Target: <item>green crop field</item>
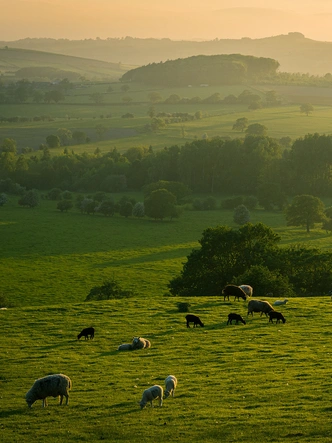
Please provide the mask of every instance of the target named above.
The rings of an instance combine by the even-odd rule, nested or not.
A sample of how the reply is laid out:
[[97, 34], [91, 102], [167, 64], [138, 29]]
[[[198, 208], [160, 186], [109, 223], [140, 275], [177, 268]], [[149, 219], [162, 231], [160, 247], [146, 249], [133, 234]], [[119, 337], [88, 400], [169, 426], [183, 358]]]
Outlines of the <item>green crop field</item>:
[[[238, 118], [247, 117], [249, 124], [258, 123], [266, 125], [269, 137], [279, 138], [287, 136], [295, 139], [309, 133], [332, 134], [332, 90], [328, 88], [267, 86], [253, 87], [244, 85], [228, 87], [221, 87], [153, 89], [135, 84], [130, 85], [130, 90], [125, 93], [121, 90], [121, 83], [102, 84], [70, 90], [63, 103], [51, 104], [29, 102], [22, 104], [0, 104], [0, 117], [32, 117], [50, 116], [52, 121], [26, 122], [0, 122], [0, 140], [8, 137], [16, 139], [19, 149], [28, 147], [37, 150], [41, 143], [45, 143], [47, 135], [55, 134], [59, 128], [68, 128], [73, 132], [77, 130], [86, 132], [90, 139], [91, 143], [71, 147], [76, 151], [94, 152], [97, 146], [103, 153], [116, 147], [121, 151], [138, 146], [152, 146], [155, 150], [176, 144], [180, 145], [207, 136], [211, 138], [216, 136], [236, 138], [245, 136], [242, 132], [233, 131], [232, 126]], [[202, 100], [218, 92], [222, 98], [230, 94], [239, 95], [244, 89], [248, 89], [253, 93], [263, 96], [266, 91], [275, 89], [283, 105], [250, 111], [246, 105], [233, 105], [200, 103], [192, 104], [172, 104], [157, 103], [153, 105], [156, 113], [188, 113], [192, 115], [201, 110], [202, 119], [181, 123], [170, 123], [156, 132], [149, 132], [145, 128], [150, 122], [148, 112], [152, 105], [148, 98], [149, 93], [157, 91], [164, 100], [172, 94], [176, 94], [183, 98], [200, 97]], [[313, 103], [314, 112], [308, 116], [300, 112], [300, 105], [303, 101]], [[95, 104], [90, 97], [95, 92], [103, 93], [103, 104]], [[100, 140], [96, 130], [97, 125], [103, 125], [105, 132]], [[123, 101], [124, 96], [129, 96], [132, 100], [129, 104]], [[128, 113], [132, 114], [135, 118], [121, 118]], [[51, 151], [55, 153], [61, 152], [63, 148]], [[107, 92], [109, 85], [114, 91]]]
[[[247, 317], [246, 303], [214, 297], [177, 298], [166, 295], [168, 281], [179, 273], [187, 256], [198, 243], [204, 228], [221, 224], [233, 226], [232, 211], [185, 212], [179, 220], [159, 222], [131, 218], [88, 216], [73, 210], [67, 213], [56, 212], [56, 203], [45, 200], [34, 210], [19, 207], [14, 196], [0, 210], [1, 243], [0, 262], [2, 271], [1, 292], [14, 306], [0, 310], [1, 358], [0, 390], [1, 394], [0, 430], [2, 442], [70, 442], [85, 441], [140, 442], [165, 441], [240, 442], [329, 442], [331, 438], [330, 414], [332, 409], [330, 395], [330, 323], [332, 304], [329, 296], [293, 298], [284, 306], [279, 307], [286, 319], [286, 324], [271, 324], [266, 317]], [[69, 406], [58, 406], [56, 399], [50, 398], [47, 410], [37, 401], [29, 411], [24, 398], [35, 379], [53, 373], [68, 374], [73, 383]], [[331, 237], [318, 227], [308, 234], [302, 229], [287, 228], [282, 212], [252, 211], [252, 223], [263, 222], [280, 234], [283, 244], [298, 243], [330, 249]], [[162, 407], [140, 409], [138, 404], [144, 389], [155, 384], [164, 385], [164, 379], [172, 373], [179, 379], [174, 398], [165, 399]], [[99, 302], [83, 302], [91, 287], [113, 278], [136, 293], [132, 298]], [[190, 302], [190, 312], [200, 315], [205, 328], [186, 328], [185, 314], [178, 309], [178, 302]], [[132, 340], [132, 336], [142, 336], [152, 341], [151, 349], [118, 352], [117, 347]], [[81, 328], [95, 326], [95, 339], [90, 341], [75, 339]], [[227, 314], [236, 311], [248, 321], [246, 325], [227, 325]]]

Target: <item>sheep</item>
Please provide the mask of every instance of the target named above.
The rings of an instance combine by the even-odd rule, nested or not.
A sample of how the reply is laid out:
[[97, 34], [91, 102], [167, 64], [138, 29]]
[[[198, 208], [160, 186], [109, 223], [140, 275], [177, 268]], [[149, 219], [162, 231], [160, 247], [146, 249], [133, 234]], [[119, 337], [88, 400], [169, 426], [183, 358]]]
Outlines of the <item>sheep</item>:
[[270, 311], [274, 311], [274, 309], [268, 301], [263, 301], [254, 299], [249, 301], [248, 306], [248, 313], [247, 315], [251, 314], [253, 317], [253, 312], [261, 312], [261, 317], [264, 312], [267, 317]]
[[239, 287], [245, 292], [248, 297], [251, 297], [253, 294], [253, 288], [251, 286], [247, 285], [240, 285]]
[[190, 327], [189, 323], [194, 323], [194, 327], [197, 327], [197, 325], [201, 325], [199, 326], [204, 327], [204, 325], [198, 316], [191, 314], [189, 314], [185, 317], [186, 319], [187, 328], [191, 328]]
[[142, 337], [134, 337], [132, 343], [132, 348], [135, 349], [139, 349], [150, 348], [151, 346], [151, 342], [148, 340]]
[[229, 301], [229, 296], [232, 295], [234, 295], [234, 300], [242, 298], [244, 300], [248, 299], [247, 298], [247, 295], [245, 291], [238, 286], [234, 285], [227, 285], [223, 288], [222, 293], [223, 295], [224, 293], [224, 300], [226, 300], [226, 297]]
[[116, 350], [120, 351], [129, 350], [133, 350], [133, 348], [132, 344], [126, 343], [124, 344], [119, 345], [118, 349]]
[[165, 378], [165, 393], [164, 398], [168, 398], [171, 394], [173, 398], [174, 397], [175, 389], [178, 383], [178, 381], [175, 375], [169, 375], [169, 376]]
[[237, 325], [239, 321], [244, 324], [246, 324], [246, 322], [242, 317], [241, 315], [234, 313], [230, 313], [228, 316], [227, 326], [228, 324], [232, 324], [232, 321], [235, 320], [236, 322]]
[[275, 311], [270, 311], [269, 314], [269, 322], [273, 322], [274, 317], [277, 321], [275, 322], [278, 323], [280, 322], [280, 319], [283, 323], [287, 322], [282, 313]]
[[25, 398], [29, 408], [31, 408], [32, 404], [37, 400], [42, 400], [42, 406], [45, 407], [47, 406], [47, 397], [53, 396], [54, 397], [60, 396], [60, 405], [62, 405], [63, 397], [64, 395], [66, 398], [66, 405], [68, 405], [69, 399], [69, 391], [72, 387], [72, 383], [71, 379], [67, 376], [63, 374], [54, 374], [36, 380], [30, 390], [26, 394]]
[[275, 306], [284, 305], [288, 302], [288, 299], [283, 299], [285, 300], [276, 300], [273, 305]]
[[93, 327], [83, 329], [78, 335], [77, 337], [78, 341], [81, 337], [85, 336], [85, 340], [89, 339], [89, 335], [91, 340], [92, 339], [94, 338], [94, 333], [95, 331]]
[[152, 408], [153, 407], [153, 403], [152, 405], [153, 400], [158, 399], [159, 399], [159, 406], [161, 407], [163, 403], [163, 390], [162, 386], [158, 385], [154, 385], [143, 392], [142, 398], [139, 403], [142, 410], [143, 409], [149, 401]]

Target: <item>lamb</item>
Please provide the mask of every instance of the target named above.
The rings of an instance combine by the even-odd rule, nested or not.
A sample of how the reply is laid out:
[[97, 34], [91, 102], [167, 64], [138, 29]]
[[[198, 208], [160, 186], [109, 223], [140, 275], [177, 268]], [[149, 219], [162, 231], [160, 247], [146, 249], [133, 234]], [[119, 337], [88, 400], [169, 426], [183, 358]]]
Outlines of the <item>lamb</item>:
[[177, 384], [177, 379], [175, 376], [171, 375], [169, 375], [165, 380], [165, 393], [164, 398], [166, 398], [170, 396], [168, 395], [172, 395], [173, 398]]
[[67, 376], [63, 374], [54, 374], [36, 380], [31, 388], [27, 393], [25, 397], [29, 408], [31, 408], [32, 404], [37, 400], [42, 400], [43, 407], [47, 407], [47, 397], [53, 396], [54, 397], [60, 396], [60, 405], [62, 405], [63, 397], [64, 395], [66, 398], [66, 405], [68, 405], [69, 399], [69, 391], [72, 387], [72, 383], [71, 379]]
[[250, 313], [253, 317], [253, 312], [261, 312], [261, 317], [264, 312], [267, 317], [270, 311], [274, 311], [274, 309], [268, 301], [263, 301], [254, 299], [249, 301], [248, 306], [248, 316]]
[[116, 350], [120, 351], [129, 350], [133, 350], [133, 348], [132, 344], [126, 343], [124, 344], [119, 345], [118, 349]]
[[204, 325], [198, 316], [192, 314], [188, 314], [185, 318], [186, 318], [187, 329], [188, 328], [190, 327], [189, 323], [194, 323], [194, 327], [197, 327], [197, 325], [201, 325], [199, 326], [204, 327]]
[[239, 287], [245, 292], [248, 297], [251, 297], [253, 294], [253, 288], [251, 286], [247, 285], [240, 285]]
[[236, 322], [237, 325], [239, 321], [244, 324], [246, 324], [246, 322], [242, 317], [242, 316], [236, 313], [230, 313], [228, 316], [227, 326], [228, 324], [232, 324], [232, 321], [235, 320]]
[[94, 337], [94, 333], [95, 331], [93, 327], [83, 329], [78, 335], [77, 337], [78, 341], [81, 337], [85, 336], [85, 340], [90, 339], [88, 338], [93, 339]]
[[286, 300], [276, 300], [273, 305], [275, 306], [284, 305], [288, 302], [288, 299], [284, 299]]
[[161, 407], [163, 403], [163, 390], [162, 386], [158, 385], [154, 385], [143, 392], [142, 398], [139, 403], [142, 410], [143, 409], [149, 401], [152, 408], [153, 407], [153, 403], [152, 405], [153, 400], [158, 399], [159, 399], [159, 406]]
[[142, 337], [134, 337], [132, 343], [132, 348], [135, 349], [139, 349], [150, 348], [151, 346], [151, 342], [148, 340]]
[[229, 301], [229, 296], [232, 295], [234, 295], [234, 300], [242, 298], [244, 300], [248, 299], [247, 298], [246, 292], [240, 287], [235, 285], [227, 285], [223, 288], [222, 293], [223, 295], [224, 293], [224, 300], [227, 298]]
[[280, 322], [280, 319], [283, 323], [287, 322], [282, 313], [275, 311], [270, 311], [269, 314], [269, 322], [273, 322], [274, 317], [277, 321], [275, 322], [278, 323]]

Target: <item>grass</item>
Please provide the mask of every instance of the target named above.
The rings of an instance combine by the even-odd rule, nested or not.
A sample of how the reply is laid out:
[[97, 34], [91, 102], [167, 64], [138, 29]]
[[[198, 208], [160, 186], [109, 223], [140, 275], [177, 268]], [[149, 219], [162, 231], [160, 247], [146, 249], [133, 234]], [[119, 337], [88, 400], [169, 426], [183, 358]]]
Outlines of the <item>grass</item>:
[[[204, 228], [221, 224], [233, 226], [232, 211], [185, 212], [179, 220], [166, 222], [82, 215], [74, 210], [63, 214], [55, 210], [56, 202], [42, 200], [41, 205], [33, 210], [19, 207], [14, 196], [0, 211], [0, 264], [2, 271], [1, 291], [15, 307], [0, 311], [1, 359], [0, 389], [1, 403], [0, 419], [1, 441], [5, 443], [30, 441], [32, 435], [35, 442], [97, 442], [103, 440], [115, 442], [190, 441], [238, 443], [303, 442], [330, 442], [330, 323], [332, 303], [328, 297], [294, 298], [280, 308], [286, 318], [286, 324], [271, 324], [266, 317], [246, 317], [246, 302], [224, 301], [217, 297], [166, 297], [167, 282], [179, 273], [187, 256], [197, 244]], [[46, 410], [38, 400], [29, 411], [23, 397], [36, 378], [59, 372], [67, 374], [73, 382], [69, 406], [59, 406], [52, 397]], [[282, 212], [252, 211], [252, 223], [263, 221], [281, 235], [283, 244], [298, 242], [330, 250], [330, 237], [318, 227], [309, 234], [298, 228], [286, 228]], [[162, 407], [140, 409], [138, 403], [144, 389], [154, 384], [162, 384], [169, 374], [176, 375], [179, 382], [174, 398], [166, 399]], [[83, 302], [90, 288], [114, 276], [122, 286], [136, 290], [133, 298], [100, 302]], [[130, 342], [133, 336], [144, 336], [152, 342], [151, 349], [129, 352], [116, 352], [121, 343]], [[178, 302], [190, 303], [190, 312], [200, 315], [205, 328], [186, 328], [185, 313], [178, 311]], [[226, 325], [229, 312], [238, 312], [248, 320], [246, 325]], [[95, 326], [95, 340], [76, 340], [78, 333], [87, 326]]]
[[[6, 341], [0, 352], [3, 362], [1, 381], [2, 410], [0, 422], [3, 442], [28, 441], [34, 434], [34, 441], [112, 441], [137, 442], [198, 440], [205, 442], [223, 441], [228, 442], [324, 442], [330, 441], [329, 419], [331, 408], [329, 389], [330, 333], [329, 319], [332, 314], [332, 303], [322, 298], [292, 299], [282, 310], [287, 320], [285, 324], [270, 324], [266, 317], [255, 316], [247, 319], [247, 325], [226, 326], [227, 314], [232, 311], [246, 315], [245, 302], [224, 302], [217, 298], [206, 297], [191, 299], [192, 310], [202, 318], [205, 324], [204, 328], [186, 329], [184, 315], [176, 310], [176, 299], [159, 297], [144, 298], [106, 302], [57, 304], [37, 307], [26, 307], [1, 311], [1, 332]], [[24, 401], [24, 395], [37, 377], [59, 372], [69, 375], [73, 382], [69, 406], [57, 406], [57, 400], [50, 399], [48, 409], [43, 409], [39, 400], [29, 411]], [[165, 399], [163, 407], [146, 408], [141, 411], [138, 404], [143, 390], [154, 384], [162, 384], [169, 373], [178, 377], [178, 387], [173, 398]], [[151, 339], [151, 349], [117, 353], [117, 345], [130, 340], [135, 334]], [[93, 341], [76, 340], [77, 333], [84, 327], [93, 324], [97, 334]]]

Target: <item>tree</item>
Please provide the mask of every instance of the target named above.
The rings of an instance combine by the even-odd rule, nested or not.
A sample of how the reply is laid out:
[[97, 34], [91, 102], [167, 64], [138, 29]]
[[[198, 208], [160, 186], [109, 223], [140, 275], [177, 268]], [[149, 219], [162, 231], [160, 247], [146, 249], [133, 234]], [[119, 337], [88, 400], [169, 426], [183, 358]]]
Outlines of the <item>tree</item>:
[[73, 203], [69, 200], [62, 200], [57, 203], [57, 209], [61, 211], [62, 212], [66, 212], [73, 207]]
[[119, 214], [122, 216], [126, 217], [126, 218], [132, 215], [133, 209], [133, 204], [129, 201], [125, 202], [120, 206]]
[[1, 144], [0, 146], [1, 152], [11, 152], [15, 154], [16, 154], [17, 147], [16, 146], [16, 141], [13, 139], [9, 138], [5, 138]]
[[145, 214], [149, 217], [162, 220], [166, 217], [171, 216], [174, 212], [173, 208], [176, 202], [176, 197], [171, 193], [165, 189], [159, 189], [154, 191], [146, 198], [144, 202]]
[[250, 213], [248, 209], [247, 209], [245, 205], [241, 204], [235, 208], [234, 213], [233, 219], [236, 224], [243, 225], [249, 222], [250, 220]]
[[260, 223], [255, 225], [248, 223], [237, 229], [233, 229], [227, 226], [219, 226], [215, 228], [209, 228], [204, 231], [200, 243], [200, 249], [195, 248], [188, 257], [180, 276], [174, 278], [169, 284], [170, 291], [172, 295], [192, 296], [205, 295], [221, 295], [221, 289], [227, 284], [233, 281], [235, 277], [239, 276], [250, 269], [255, 265], [261, 265], [266, 263], [268, 257], [269, 263], [273, 263], [273, 258], [276, 254], [277, 248], [277, 244], [281, 238], [268, 227]]
[[7, 195], [5, 193], [1, 193], [0, 196], [0, 206], [3, 206], [6, 202], [7, 204], [8, 199]]
[[72, 131], [66, 128], [60, 128], [57, 130], [57, 134], [60, 140], [60, 142], [62, 146], [66, 146], [70, 145], [72, 138]]
[[55, 148], [60, 147], [60, 140], [59, 136], [52, 134], [46, 137], [47, 146], [50, 148]]
[[248, 119], [245, 117], [241, 117], [243, 118], [238, 118], [234, 124], [233, 125], [232, 129], [234, 130], [243, 132], [247, 127], [248, 125]]
[[312, 104], [308, 103], [305, 103], [301, 105], [300, 108], [301, 113], [305, 113], [307, 116], [314, 111], [314, 108]]
[[81, 131], [74, 131], [72, 135], [72, 137], [77, 144], [81, 144], [86, 142], [87, 138], [87, 136], [85, 132]]
[[121, 86], [121, 91], [126, 93], [127, 92], [130, 90], [130, 86], [126, 84], [125, 84]]
[[162, 97], [160, 93], [153, 91], [149, 93], [148, 96], [149, 101], [153, 103], [157, 103], [162, 101]]
[[38, 206], [39, 202], [39, 196], [36, 190], [29, 190], [24, 193], [22, 197], [18, 200], [18, 204], [21, 206], [26, 206], [32, 208]]
[[248, 126], [245, 132], [246, 132], [247, 135], [263, 136], [266, 135], [267, 131], [267, 127], [264, 125], [257, 123], [256, 123]]
[[97, 134], [99, 139], [102, 139], [103, 135], [108, 131], [108, 128], [101, 124], [97, 124], [95, 128], [95, 130]]
[[309, 233], [311, 228], [313, 228], [315, 222], [322, 222], [326, 220], [326, 216], [324, 212], [324, 203], [317, 197], [310, 195], [299, 195], [294, 197], [292, 204], [288, 206], [286, 210], [286, 214], [287, 226], [306, 226], [307, 233]]
[[99, 212], [106, 216], [113, 216], [115, 213], [116, 206], [113, 200], [109, 199], [110, 200], [105, 200], [101, 202], [97, 208], [97, 212]]
[[137, 202], [134, 206], [132, 211], [132, 215], [135, 217], [141, 218], [145, 216], [145, 212], [144, 203], [142, 202]]

